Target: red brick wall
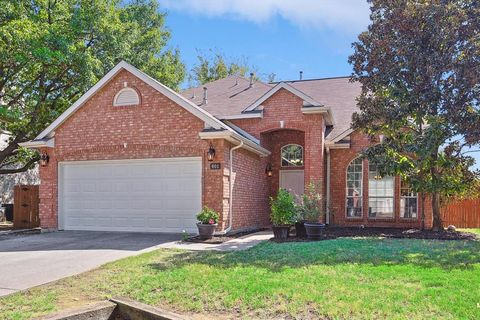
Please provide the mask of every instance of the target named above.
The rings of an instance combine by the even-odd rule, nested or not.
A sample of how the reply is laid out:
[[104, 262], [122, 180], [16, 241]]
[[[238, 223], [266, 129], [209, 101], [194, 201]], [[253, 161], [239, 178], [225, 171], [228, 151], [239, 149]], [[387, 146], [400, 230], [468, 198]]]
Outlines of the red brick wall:
[[[233, 153], [233, 229], [242, 229], [254, 226], [262, 227], [270, 225], [269, 218], [269, 190], [265, 170], [267, 159], [253, 154], [243, 149], [235, 149]], [[229, 167], [229, 161], [226, 161], [226, 167]]]
[[[199, 139], [198, 134], [204, 127], [204, 123], [199, 119], [126, 71], [122, 71], [55, 131], [55, 149], [47, 148], [50, 159], [48, 166], [40, 169], [41, 182], [40, 191], [40, 219], [42, 228], [57, 228], [57, 161], [155, 158], [200, 156], [204, 158], [203, 179], [203, 205], [207, 205], [223, 214], [228, 213], [228, 208], [224, 204], [224, 172], [220, 170], [210, 170], [208, 161], [204, 157], [210, 142]], [[113, 107], [113, 96], [122, 88], [124, 82], [138, 90], [141, 95], [141, 104], [137, 106]], [[224, 140], [213, 140], [217, 153], [215, 161], [224, 165]]]
[[[406, 219], [400, 218], [400, 207], [399, 203], [400, 191], [400, 181], [397, 176], [395, 183], [395, 217], [392, 219], [384, 219], [384, 220], [368, 218], [368, 161], [364, 159], [363, 168], [363, 214], [361, 218], [346, 218], [346, 170], [351, 161], [355, 159], [361, 151], [363, 149], [370, 144], [368, 137], [358, 132], [354, 132], [351, 136], [351, 149], [333, 149], [330, 151], [331, 155], [330, 192], [330, 206], [331, 216], [330, 223], [334, 225], [347, 226], [357, 226], [361, 225], [368, 226], [391, 227], [401, 227], [408, 228], [421, 226], [421, 201], [419, 196], [418, 204], [420, 211], [417, 219]], [[432, 220], [431, 206], [427, 199], [425, 210], [426, 219], [425, 224], [427, 228], [431, 228]]]
[[[275, 162], [280, 158], [279, 148], [284, 145], [294, 141], [301, 142], [300, 144], [304, 147], [304, 159], [305, 181], [306, 186], [311, 180], [322, 185], [324, 181], [324, 143], [323, 139], [324, 125], [323, 115], [317, 114], [303, 114], [301, 110], [304, 100], [284, 89], [281, 89], [261, 104], [264, 106], [263, 118], [259, 119], [242, 119], [231, 121], [236, 125], [247, 131], [261, 141], [261, 145], [272, 151], [270, 160], [276, 169], [280, 166]], [[269, 178], [271, 192], [275, 193], [278, 188], [278, 168], [273, 177]], [[281, 120], [283, 123], [283, 128], [281, 125]]]
[[305, 152], [305, 135], [303, 131], [293, 130], [284, 130], [274, 131], [263, 134], [264, 139], [263, 140], [266, 148], [271, 151], [271, 155], [268, 157], [268, 161], [272, 166], [272, 176], [268, 178], [270, 188], [269, 195], [271, 196], [276, 195], [279, 188], [280, 170], [301, 170], [305, 169], [305, 166], [297, 167], [281, 167], [281, 148], [286, 145], [291, 144], [297, 144], [303, 147]]

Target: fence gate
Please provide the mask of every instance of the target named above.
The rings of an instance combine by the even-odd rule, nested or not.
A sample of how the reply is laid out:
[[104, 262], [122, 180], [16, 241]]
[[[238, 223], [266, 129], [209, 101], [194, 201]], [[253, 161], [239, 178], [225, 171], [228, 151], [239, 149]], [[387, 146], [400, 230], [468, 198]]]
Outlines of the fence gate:
[[443, 208], [442, 213], [442, 219], [445, 225], [454, 225], [461, 228], [480, 228], [480, 199], [471, 199], [467, 200], [456, 201], [448, 204]]
[[32, 228], [39, 227], [40, 223], [39, 218], [39, 185], [18, 185], [14, 187], [14, 229], [28, 229]]

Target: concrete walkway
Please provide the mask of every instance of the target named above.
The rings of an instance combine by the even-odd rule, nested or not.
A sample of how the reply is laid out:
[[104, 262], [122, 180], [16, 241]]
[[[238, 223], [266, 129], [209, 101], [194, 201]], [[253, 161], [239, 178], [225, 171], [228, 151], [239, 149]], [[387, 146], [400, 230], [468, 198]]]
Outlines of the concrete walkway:
[[250, 248], [258, 244], [263, 241], [267, 240], [273, 237], [273, 233], [270, 231], [263, 231], [247, 235], [234, 239], [228, 241], [220, 244], [211, 244], [197, 243], [178, 241], [173, 241], [168, 243], [164, 243], [159, 245], [155, 247], [155, 249], [160, 248], [179, 249], [200, 251], [205, 250], [223, 251], [238, 250], [245, 250]]

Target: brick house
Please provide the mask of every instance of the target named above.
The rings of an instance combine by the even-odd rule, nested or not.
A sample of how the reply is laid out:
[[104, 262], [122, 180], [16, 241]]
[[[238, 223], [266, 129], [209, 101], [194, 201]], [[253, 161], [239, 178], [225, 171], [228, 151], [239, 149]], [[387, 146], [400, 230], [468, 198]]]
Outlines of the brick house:
[[[219, 232], [269, 225], [269, 198], [281, 187], [300, 195], [311, 181], [318, 184], [325, 199], [326, 221], [331, 225], [348, 226], [363, 225], [367, 226], [420, 227], [422, 216], [419, 197], [396, 177], [380, 177], [373, 166], [358, 158], [359, 152], [373, 141], [367, 137], [350, 129], [351, 114], [356, 110], [356, 99], [361, 87], [345, 78], [291, 81], [267, 84], [242, 77], [232, 76], [178, 94], [125, 62], [121, 62], [33, 140], [23, 145], [39, 150], [49, 161], [40, 168], [40, 219], [42, 228], [105, 231], [196, 232], [195, 214], [205, 205], [221, 213]], [[431, 210], [425, 209], [425, 225], [430, 226], [432, 222]]]

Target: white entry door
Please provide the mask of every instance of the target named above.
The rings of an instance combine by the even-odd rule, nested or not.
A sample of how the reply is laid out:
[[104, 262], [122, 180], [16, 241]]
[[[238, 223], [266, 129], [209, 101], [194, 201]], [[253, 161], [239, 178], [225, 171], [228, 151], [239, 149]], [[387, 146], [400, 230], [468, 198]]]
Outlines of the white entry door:
[[280, 176], [279, 187], [287, 190], [293, 194], [299, 196], [304, 194], [304, 170], [280, 170]]
[[68, 230], [121, 231], [180, 233], [184, 230], [188, 232], [197, 232], [195, 215], [200, 211], [202, 190], [201, 184], [202, 168], [201, 158], [171, 158], [165, 159], [63, 162], [59, 163], [59, 227]]

